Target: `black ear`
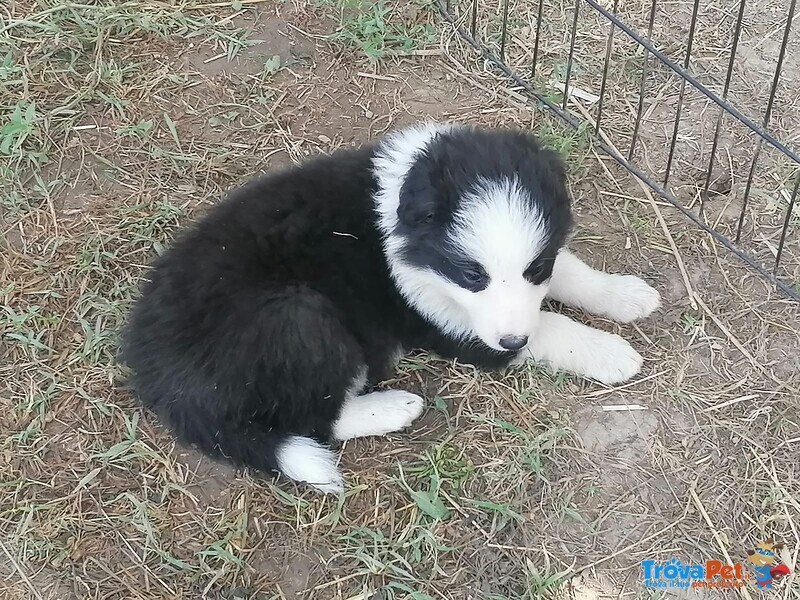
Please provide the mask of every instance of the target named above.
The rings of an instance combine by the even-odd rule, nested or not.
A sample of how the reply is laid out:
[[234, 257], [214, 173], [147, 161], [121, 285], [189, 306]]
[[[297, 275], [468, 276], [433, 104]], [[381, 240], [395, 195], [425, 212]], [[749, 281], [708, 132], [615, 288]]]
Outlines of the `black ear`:
[[562, 157], [555, 151], [548, 149], [541, 149], [540, 155], [544, 161], [556, 176], [556, 178], [560, 184], [566, 186], [567, 182], [567, 173], [566, 166]]
[[420, 160], [409, 171], [399, 193], [399, 202], [397, 213], [400, 223], [406, 226], [414, 226], [431, 222], [434, 218], [436, 207], [436, 192], [431, 182], [429, 174], [423, 168]]

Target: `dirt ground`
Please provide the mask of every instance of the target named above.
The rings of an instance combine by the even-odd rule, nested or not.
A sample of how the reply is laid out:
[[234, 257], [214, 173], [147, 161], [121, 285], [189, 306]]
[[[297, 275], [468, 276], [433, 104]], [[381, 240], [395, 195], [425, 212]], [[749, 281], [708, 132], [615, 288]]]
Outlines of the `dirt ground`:
[[[643, 587], [641, 560], [747, 562], [746, 549], [771, 536], [786, 544], [782, 557], [794, 572], [800, 549], [800, 433], [797, 391], [800, 386], [800, 311], [665, 204], [650, 197], [580, 133], [525, 105], [507, 81], [490, 73], [432, 11], [413, 2], [362, 12], [331, 2], [156, 3], [133, 0], [99, 5], [21, 1], [0, 9], [0, 41], [11, 49], [0, 53], [0, 171], [3, 175], [0, 297], [0, 598], [19, 599], [468, 599], [733, 597], [800, 598], [796, 573], [767, 590], [678, 591]], [[646, 359], [641, 376], [614, 389], [534, 367], [495, 375], [421, 355], [407, 356], [391, 386], [423, 391], [429, 407], [411, 431], [349, 443], [340, 452], [348, 490], [340, 501], [283, 481], [256, 479], [182, 448], [121, 386], [124, 374], [115, 362], [117, 333], [148, 262], [168, 244], [174, 230], [253, 174], [361, 141], [422, 118], [529, 127], [567, 156], [578, 224], [573, 248], [592, 265], [639, 275], [660, 289], [665, 305], [649, 320], [627, 328], [572, 312], [578, 319], [628, 337]], [[395, 52], [370, 61], [385, 41]], [[687, 177], [684, 157], [675, 177]], [[650, 144], [658, 128], [645, 129]]]

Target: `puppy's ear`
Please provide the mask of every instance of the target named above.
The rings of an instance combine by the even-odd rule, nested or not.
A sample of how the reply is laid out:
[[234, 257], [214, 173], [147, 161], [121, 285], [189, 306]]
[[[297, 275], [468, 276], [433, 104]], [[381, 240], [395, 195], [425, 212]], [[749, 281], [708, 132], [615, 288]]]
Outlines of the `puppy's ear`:
[[567, 183], [567, 170], [563, 158], [553, 150], [546, 148], [540, 150], [539, 154], [547, 166], [555, 175], [559, 183], [564, 187]]
[[418, 160], [415, 165], [410, 169], [400, 190], [397, 213], [400, 223], [406, 226], [414, 226], [431, 222], [435, 216], [436, 206], [436, 191], [430, 179], [429, 173]]

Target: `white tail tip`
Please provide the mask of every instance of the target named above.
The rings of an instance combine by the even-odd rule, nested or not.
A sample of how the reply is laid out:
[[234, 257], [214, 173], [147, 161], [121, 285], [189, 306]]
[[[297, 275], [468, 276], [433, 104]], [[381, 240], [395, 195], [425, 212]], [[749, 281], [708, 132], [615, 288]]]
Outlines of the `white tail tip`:
[[343, 492], [343, 482], [342, 477], [336, 465], [335, 457], [332, 451], [312, 439], [299, 436], [291, 436], [280, 447], [277, 452], [278, 466], [282, 474], [296, 481], [305, 483], [325, 493], [336, 494]]

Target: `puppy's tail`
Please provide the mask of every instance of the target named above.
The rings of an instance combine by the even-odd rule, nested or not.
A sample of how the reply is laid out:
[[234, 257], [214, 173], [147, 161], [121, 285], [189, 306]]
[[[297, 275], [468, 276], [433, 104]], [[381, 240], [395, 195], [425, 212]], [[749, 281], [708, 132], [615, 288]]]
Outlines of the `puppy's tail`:
[[263, 472], [278, 472], [287, 477], [296, 481], [305, 483], [325, 493], [337, 494], [343, 491], [343, 481], [336, 464], [335, 455], [330, 449], [310, 438], [267, 430], [252, 426], [244, 429], [217, 430], [210, 436], [198, 436], [199, 431], [187, 432], [185, 427], [176, 427], [186, 441], [197, 444], [208, 453], [228, 460], [238, 465], [248, 467]]
[[305, 482], [319, 490], [326, 493], [338, 494], [343, 491], [343, 484], [341, 475], [336, 465], [335, 457], [332, 451], [310, 438], [306, 437], [289, 435], [284, 437], [276, 452], [278, 470], [284, 475], [297, 481]]

